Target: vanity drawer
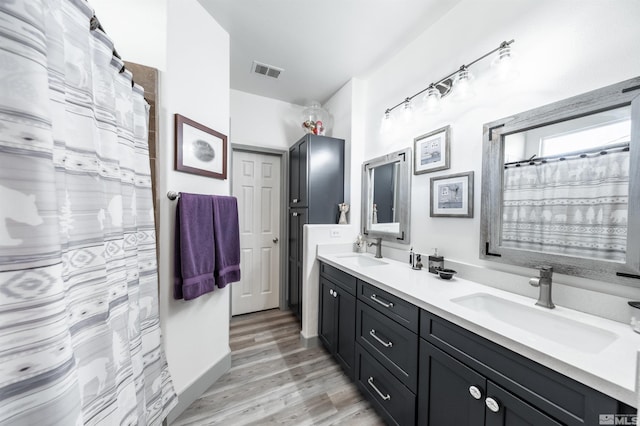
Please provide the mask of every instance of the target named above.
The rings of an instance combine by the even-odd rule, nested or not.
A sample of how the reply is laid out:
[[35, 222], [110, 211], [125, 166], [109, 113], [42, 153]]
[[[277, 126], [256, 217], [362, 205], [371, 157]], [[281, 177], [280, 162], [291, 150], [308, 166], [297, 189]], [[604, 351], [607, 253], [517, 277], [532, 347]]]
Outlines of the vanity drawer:
[[403, 383], [415, 393], [417, 388], [418, 342], [418, 336], [370, 307], [361, 301], [357, 301], [356, 340], [361, 346], [368, 351]]
[[378, 362], [365, 350], [356, 343], [356, 377], [357, 385], [378, 412], [389, 425], [415, 425], [416, 413], [416, 396], [382, 365]]
[[345, 290], [351, 294], [355, 296], [356, 295], [357, 283], [356, 285], [357, 279], [356, 278], [332, 266], [325, 263], [320, 263], [320, 273], [335, 283], [341, 286]]
[[402, 299], [380, 289], [365, 282], [358, 280], [358, 298], [364, 301], [370, 306], [388, 316], [415, 333], [418, 333], [419, 309], [418, 307]]

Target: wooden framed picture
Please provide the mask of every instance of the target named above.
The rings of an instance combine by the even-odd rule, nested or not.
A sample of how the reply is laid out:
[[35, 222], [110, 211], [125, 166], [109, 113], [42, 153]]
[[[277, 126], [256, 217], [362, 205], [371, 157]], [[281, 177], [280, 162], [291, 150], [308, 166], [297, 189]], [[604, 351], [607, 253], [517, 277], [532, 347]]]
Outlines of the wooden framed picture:
[[430, 217], [448, 217], [473, 218], [473, 196], [474, 182], [473, 184], [474, 171], [431, 178], [430, 181], [431, 192], [430, 207]]
[[449, 169], [450, 165], [450, 136], [451, 130], [449, 125], [418, 137], [414, 139], [414, 174], [419, 174]]
[[179, 114], [175, 114], [175, 170], [220, 179], [227, 179], [227, 136], [205, 126]]

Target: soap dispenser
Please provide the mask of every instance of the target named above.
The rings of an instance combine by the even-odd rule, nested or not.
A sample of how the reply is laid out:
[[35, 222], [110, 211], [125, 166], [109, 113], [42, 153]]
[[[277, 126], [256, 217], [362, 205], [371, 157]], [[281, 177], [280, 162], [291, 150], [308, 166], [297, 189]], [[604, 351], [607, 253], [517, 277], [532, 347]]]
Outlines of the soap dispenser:
[[437, 249], [436, 247], [434, 250], [434, 254], [428, 256], [428, 271], [434, 274], [438, 274], [438, 270], [443, 269], [444, 267], [444, 257], [440, 256], [438, 256]]

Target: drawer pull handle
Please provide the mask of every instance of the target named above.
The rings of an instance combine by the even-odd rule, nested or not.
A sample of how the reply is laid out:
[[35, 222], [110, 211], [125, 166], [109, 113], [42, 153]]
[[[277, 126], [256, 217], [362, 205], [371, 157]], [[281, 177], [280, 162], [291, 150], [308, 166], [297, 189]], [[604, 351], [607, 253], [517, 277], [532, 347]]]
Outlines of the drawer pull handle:
[[473, 398], [477, 400], [481, 399], [482, 395], [482, 393], [478, 387], [472, 385], [472, 386], [469, 387], [469, 392]]
[[499, 412], [500, 408], [500, 406], [498, 402], [494, 399], [490, 397], [487, 397], [485, 400], [486, 405], [489, 409], [490, 410], [495, 413]]
[[387, 401], [391, 399], [391, 396], [388, 394], [384, 395], [375, 385], [373, 382], [373, 378], [374, 377], [370, 376], [367, 381], [370, 386], [374, 389], [383, 400]]
[[389, 303], [383, 301], [376, 296], [376, 294], [373, 294], [369, 297], [373, 300], [386, 308], [391, 308], [395, 305], [391, 302], [387, 302]]
[[393, 344], [391, 341], [387, 342], [385, 342], [378, 337], [374, 329], [371, 329], [369, 333], [369, 334], [381, 344], [386, 347], [389, 348], [393, 346]]

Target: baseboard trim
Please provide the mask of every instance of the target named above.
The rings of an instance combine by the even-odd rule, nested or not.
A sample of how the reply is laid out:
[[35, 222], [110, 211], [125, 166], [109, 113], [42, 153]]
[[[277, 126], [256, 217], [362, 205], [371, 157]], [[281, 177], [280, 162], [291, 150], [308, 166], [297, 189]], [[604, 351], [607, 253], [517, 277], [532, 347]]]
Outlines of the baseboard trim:
[[164, 426], [170, 425], [195, 401], [224, 374], [231, 368], [231, 351], [219, 361], [215, 364], [206, 372], [183, 391], [178, 397], [178, 404], [171, 411], [163, 423]]
[[300, 340], [303, 345], [306, 349], [308, 349], [320, 346], [320, 341], [318, 337], [318, 336], [309, 337], [309, 338], [304, 337], [302, 333], [300, 333]]

